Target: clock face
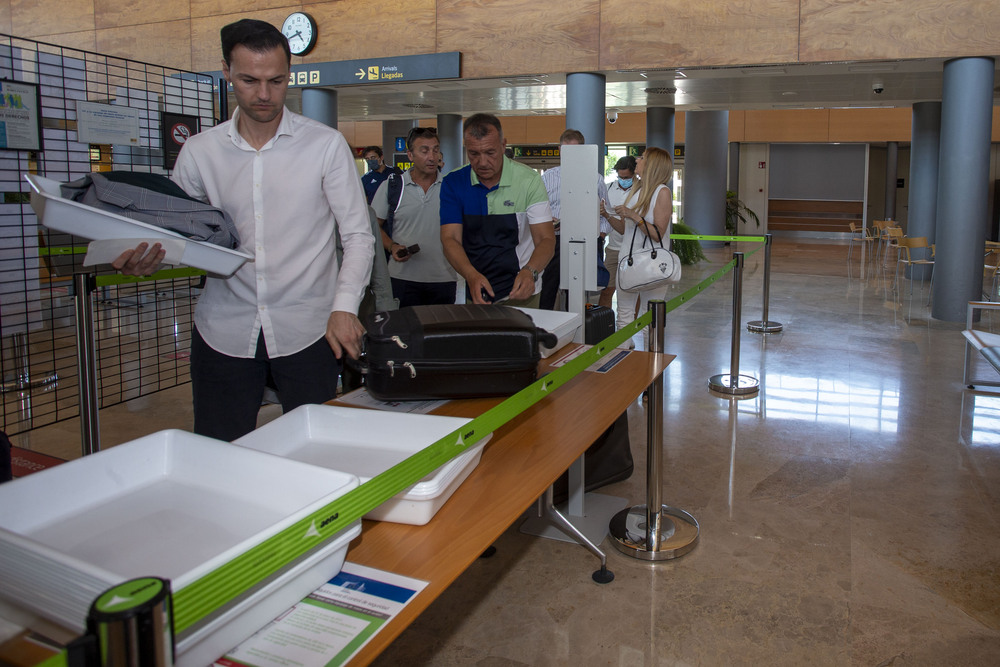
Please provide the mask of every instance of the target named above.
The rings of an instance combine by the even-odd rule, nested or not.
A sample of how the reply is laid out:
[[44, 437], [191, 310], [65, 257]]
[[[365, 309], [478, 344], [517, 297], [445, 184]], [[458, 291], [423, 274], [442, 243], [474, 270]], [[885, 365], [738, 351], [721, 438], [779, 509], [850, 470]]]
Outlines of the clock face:
[[281, 31], [288, 40], [291, 53], [295, 55], [305, 55], [312, 49], [316, 42], [317, 34], [316, 23], [310, 15], [302, 12], [296, 12], [289, 15], [283, 23]]

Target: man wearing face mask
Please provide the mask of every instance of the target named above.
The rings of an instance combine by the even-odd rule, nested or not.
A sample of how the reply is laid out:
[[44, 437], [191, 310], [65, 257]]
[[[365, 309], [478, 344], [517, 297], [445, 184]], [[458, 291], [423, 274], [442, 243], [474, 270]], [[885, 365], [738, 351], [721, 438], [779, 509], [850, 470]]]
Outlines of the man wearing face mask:
[[366, 163], [369, 171], [363, 175], [361, 179], [365, 192], [368, 203], [370, 206], [378, 188], [388, 177], [393, 170], [387, 167], [383, 160], [383, 152], [380, 146], [368, 146], [363, 149], [362, 156]]
[[[615, 207], [624, 204], [628, 192], [635, 180], [636, 158], [632, 156], [626, 156], [619, 159], [614, 168], [618, 174], [614, 183], [609, 186], [607, 199], [610, 205], [605, 209], [603, 200], [601, 204], [601, 216], [607, 215], [607, 210], [614, 211]], [[605, 257], [605, 264], [610, 274], [610, 279], [608, 285], [601, 293], [599, 299], [599, 305], [610, 307], [615, 293], [617, 268], [623, 235], [611, 228], [606, 238]], [[634, 295], [625, 294], [624, 298], [634, 298]], [[623, 298], [623, 294], [618, 297]]]

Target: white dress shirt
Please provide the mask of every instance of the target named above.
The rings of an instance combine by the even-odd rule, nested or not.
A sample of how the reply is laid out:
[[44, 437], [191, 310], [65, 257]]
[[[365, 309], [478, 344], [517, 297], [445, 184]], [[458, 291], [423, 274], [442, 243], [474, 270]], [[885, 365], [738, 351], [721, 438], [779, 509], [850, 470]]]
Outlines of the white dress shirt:
[[[561, 167], [554, 167], [545, 171], [541, 176], [548, 195], [553, 217], [557, 220], [561, 220]], [[608, 188], [600, 174], [598, 174], [598, 199], [607, 202]], [[599, 216], [599, 232], [606, 234], [613, 230], [610, 225], [603, 216]]]
[[[276, 135], [258, 151], [248, 144], [237, 131], [238, 109], [231, 120], [189, 138], [178, 156], [172, 179], [191, 196], [229, 212], [238, 228], [242, 249], [255, 256], [228, 279], [210, 277], [196, 308], [195, 323], [199, 333], [211, 348], [233, 357], [254, 357], [258, 335], [262, 331], [270, 358], [299, 352], [324, 336], [331, 311], [357, 312], [369, 278], [375, 249], [365, 199], [350, 147], [339, 131], [284, 109]], [[335, 235], [338, 225], [343, 245], [343, 266], [338, 266]]]

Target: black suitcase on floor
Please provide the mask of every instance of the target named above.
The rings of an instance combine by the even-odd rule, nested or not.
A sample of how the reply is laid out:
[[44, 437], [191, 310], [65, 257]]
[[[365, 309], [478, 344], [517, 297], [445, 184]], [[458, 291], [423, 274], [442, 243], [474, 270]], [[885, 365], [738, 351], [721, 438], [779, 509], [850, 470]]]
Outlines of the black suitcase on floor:
[[[630, 443], [627, 413], [622, 413], [610, 427], [586, 450], [584, 468], [585, 491], [589, 492], [609, 484], [627, 479], [633, 474], [634, 466]], [[604, 306], [595, 306], [587, 304], [585, 315], [585, 344], [597, 344], [615, 332], [615, 313], [611, 308]], [[556, 482], [553, 490], [554, 502], [558, 504], [566, 501], [568, 497], [568, 473], [564, 473]]]
[[395, 311], [376, 312], [366, 319], [364, 373], [369, 393], [380, 400], [406, 400], [460, 398], [511, 395], [537, 380], [540, 342], [549, 347], [556, 345], [556, 336], [536, 327], [529, 316], [515, 308], [489, 305], [455, 304], [406, 307]]

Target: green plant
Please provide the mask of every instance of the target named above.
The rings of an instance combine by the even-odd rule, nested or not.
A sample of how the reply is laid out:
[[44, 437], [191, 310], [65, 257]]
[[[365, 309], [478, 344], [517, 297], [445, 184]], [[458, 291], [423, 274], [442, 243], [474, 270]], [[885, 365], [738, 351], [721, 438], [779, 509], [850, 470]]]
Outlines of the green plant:
[[737, 197], [737, 193], [732, 191], [726, 191], [726, 215], [725, 226], [726, 230], [729, 235], [735, 235], [737, 230], [737, 225], [741, 222], [746, 223], [752, 220], [758, 228], [760, 225], [760, 220], [756, 213], [748, 207]]
[[[682, 265], [692, 265], [703, 260], [707, 260], [699, 240], [677, 239], [672, 239], [672, 249], [678, 256]], [[679, 221], [672, 226], [672, 234], [691, 235], [695, 235], [698, 233], [682, 221]]]

